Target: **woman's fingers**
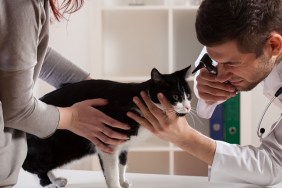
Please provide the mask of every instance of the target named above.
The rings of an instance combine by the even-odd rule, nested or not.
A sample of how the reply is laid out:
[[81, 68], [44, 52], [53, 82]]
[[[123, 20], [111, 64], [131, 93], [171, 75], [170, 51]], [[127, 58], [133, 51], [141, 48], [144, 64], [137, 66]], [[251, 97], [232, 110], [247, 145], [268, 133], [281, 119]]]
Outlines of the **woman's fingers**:
[[88, 139], [96, 145], [100, 150], [107, 152], [111, 152], [111, 148], [124, 142], [128, 140], [128, 136], [125, 134], [114, 130], [110, 127], [115, 127], [127, 130], [131, 128], [129, 126], [114, 119], [110, 117], [101, 111], [95, 108], [95, 106], [101, 106], [107, 104], [107, 101], [102, 99], [95, 99], [91, 100], [87, 100], [80, 102], [76, 103], [70, 107], [68, 113], [71, 114], [71, 119], [69, 124], [68, 122], [68, 127], [64, 128]]
[[[99, 129], [99, 130], [104, 137], [108, 139], [106, 140], [104, 139], [102, 140], [108, 144], [115, 145], [119, 144], [118, 143], [116, 144], [112, 142], [119, 142], [119, 140], [128, 140], [128, 136], [124, 134], [117, 132], [112, 129], [107, 126], [109, 125], [101, 124], [98, 129]], [[111, 141], [108, 141], [109, 140]]]
[[108, 102], [106, 99], [98, 98], [96, 99], [88, 99], [83, 101], [85, 104], [86, 105], [95, 107], [93, 106], [103, 106], [109, 103]]
[[107, 125], [111, 127], [117, 128], [125, 130], [129, 130], [130, 128], [130, 126], [124, 123], [118, 121], [105, 114], [101, 112], [101, 114], [102, 122]]
[[92, 139], [91, 138], [91, 142], [95, 144], [95, 146], [101, 150], [102, 151], [106, 153], [111, 153], [113, 152], [113, 148], [108, 145], [105, 144], [95, 137]]
[[[95, 109], [97, 114], [98, 113], [100, 118], [103, 122], [103, 123], [112, 127], [118, 128], [120, 129], [129, 130], [130, 128], [130, 126], [124, 123], [118, 121], [105, 114], [104, 113], [93, 108], [94, 111]], [[99, 98], [101, 99], [94, 99], [84, 100], [85, 104], [93, 107], [98, 106], [103, 106], [107, 104], [108, 102], [107, 100], [103, 99]]]

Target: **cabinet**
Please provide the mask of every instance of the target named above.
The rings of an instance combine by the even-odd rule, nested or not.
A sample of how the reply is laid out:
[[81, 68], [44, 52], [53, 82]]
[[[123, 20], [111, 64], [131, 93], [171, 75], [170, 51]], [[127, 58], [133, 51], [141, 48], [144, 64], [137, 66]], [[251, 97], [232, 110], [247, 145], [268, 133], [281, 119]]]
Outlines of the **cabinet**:
[[166, 73], [177, 70], [194, 63], [202, 46], [198, 43], [194, 29], [194, 25], [197, 8], [198, 7], [187, 3], [191, 1], [146, 0], [144, 5], [128, 5], [129, 0], [118, 0], [116, 1], [96, 1], [93, 6], [95, 6], [97, 11], [95, 15], [96, 19], [95, 26], [98, 32], [94, 32], [94, 38], [96, 46], [96, 60], [100, 63], [99, 68], [97, 64], [93, 71], [94, 74], [103, 78], [125, 81], [134, 80], [139, 81], [148, 79], [152, 68], [155, 67], [160, 71]]
[[[140, 6], [140, 1], [131, 1], [114, 0], [110, 1], [96, 1], [96, 15], [97, 19], [95, 28], [100, 32], [94, 32], [98, 51], [96, 65], [99, 65], [93, 71], [94, 75], [98, 75], [102, 78], [127, 82], [138, 81], [143, 81], [149, 79], [151, 68], [156, 67], [161, 73], [170, 73], [183, 68], [191, 64], [194, 68], [193, 64], [196, 59], [202, 47], [197, 40], [194, 25], [198, 7], [191, 1], [181, 1], [153, 0], [141, 1], [145, 3]], [[207, 175], [207, 166], [171, 144], [153, 137], [146, 142], [132, 148], [129, 154], [128, 171], [135, 172], [190, 175]], [[199, 119], [194, 116], [194, 120], [188, 115], [188, 121], [203, 133], [208, 135], [208, 124], [207, 120]], [[145, 162], [140, 166], [140, 159]], [[192, 77], [189, 81], [192, 88]], [[192, 101], [195, 109], [196, 102]], [[202, 169], [196, 172], [196, 169]]]
[[[140, 5], [140, 0], [97, 0], [93, 1], [87, 1], [82, 9], [70, 17], [68, 22], [51, 25], [51, 43], [53, 47], [64, 55], [84, 68], [90, 71], [94, 78], [99, 78], [127, 82], [140, 82], [149, 79], [151, 69], [155, 67], [162, 73], [170, 73], [183, 68], [191, 64], [193, 69], [195, 60], [203, 47], [197, 40], [194, 28], [194, 24], [197, 10], [197, 1], [189, 0], [143, 0], [144, 4]], [[129, 155], [129, 163], [128, 172], [135, 172], [186, 175], [198, 175], [207, 176], [208, 166], [173, 145], [162, 141], [154, 136], [145, 142], [131, 149]], [[205, 135], [209, 134], [208, 120], [197, 117], [193, 111], [194, 115], [187, 115], [188, 122]], [[97, 169], [99, 165], [96, 158], [89, 157], [83, 162], [73, 164], [67, 168]], [[196, 97], [193, 95], [192, 105], [195, 110], [196, 107]], [[188, 80], [192, 89], [193, 87], [193, 80], [191, 76]], [[74, 47], [68, 50], [61, 44]], [[79, 57], [79, 53], [85, 54]]]

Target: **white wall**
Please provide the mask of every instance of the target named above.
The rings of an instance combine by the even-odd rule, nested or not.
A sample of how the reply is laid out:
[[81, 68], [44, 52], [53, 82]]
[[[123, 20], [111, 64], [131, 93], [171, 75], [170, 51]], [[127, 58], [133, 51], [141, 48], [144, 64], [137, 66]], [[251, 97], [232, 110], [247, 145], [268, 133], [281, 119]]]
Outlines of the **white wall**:
[[[94, 57], [93, 42], [93, 19], [92, 15], [93, 11], [92, 1], [85, 1], [84, 7], [75, 13], [71, 14], [71, 16], [67, 17], [69, 21], [63, 19], [59, 22], [55, 20], [50, 24], [50, 39], [49, 46], [56, 50], [68, 59], [82, 68], [90, 72], [91, 72]], [[40, 97], [44, 94], [54, 89], [52, 87], [41, 80], [36, 83], [36, 96]]]

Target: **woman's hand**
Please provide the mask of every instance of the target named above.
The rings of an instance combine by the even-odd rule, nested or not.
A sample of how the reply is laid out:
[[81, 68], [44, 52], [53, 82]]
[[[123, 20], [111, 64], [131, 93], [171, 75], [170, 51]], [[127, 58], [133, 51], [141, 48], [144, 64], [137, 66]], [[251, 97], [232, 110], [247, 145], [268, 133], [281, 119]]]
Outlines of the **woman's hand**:
[[103, 99], [91, 99], [80, 102], [76, 103], [70, 107], [64, 108], [59, 108], [60, 114], [60, 118], [59, 129], [66, 129], [76, 134], [86, 138], [96, 145], [101, 150], [108, 153], [112, 152], [112, 146], [114, 146], [122, 143], [129, 139], [126, 135], [113, 131], [109, 126], [127, 130], [131, 128], [129, 126], [114, 119], [108, 116], [102, 112], [95, 108], [95, 106], [102, 106], [107, 104], [107, 101]]
[[181, 139], [181, 135], [186, 131], [183, 131], [190, 128], [187, 121], [185, 117], [178, 117], [170, 103], [166, 100], [163, 94], [158, 94], [158, 98], [165, 110], [164, 111], [160, 109], [155, 105], [151, 101], [145, 92], [141, 92], [142, 99], [145, 101], [146, 106], [142, 103], [138, 97], [134, 97], [133, 101], [141, 111], [143, 113], [143, 117], [140, 116], [131, 112], [126, 113], [128, 116], [149, 130], [154, 134], [164, 140], [169, 141], [175, 143]]
[[222, 101], [227, 100], [227, 99], [236, 95], [236, 88], [229, 83], [228, 82], [224, 83], [222, 83], [216, 80], [216, 75], [213, 75], [209, 73], [206, 69], [201, 69], [199, 74], [196, 78], [196, 85], [198, 92], [199, 97], [205, 101], [206, 103], [210, 104], [214, 103], [218, 101]]

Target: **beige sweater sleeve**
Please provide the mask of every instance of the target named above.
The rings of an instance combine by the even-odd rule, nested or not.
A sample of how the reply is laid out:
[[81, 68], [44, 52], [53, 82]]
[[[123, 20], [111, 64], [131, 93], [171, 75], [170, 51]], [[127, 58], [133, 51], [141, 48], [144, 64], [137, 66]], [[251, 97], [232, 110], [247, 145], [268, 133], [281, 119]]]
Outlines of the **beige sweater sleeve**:
[[5, 127], [23, 131], [42, 137], [48, 136], [56, 130], [59, 120], [59, 113], [56, 107], [44, 103], [40, 101], [33, 96], [33, 87], [41, 68], [47, 50], [48, 42], [49, 18], [48, 1], [34, 0], [4, 0], [0, 2], [0, 89], [0, 99], [2, 105]]

